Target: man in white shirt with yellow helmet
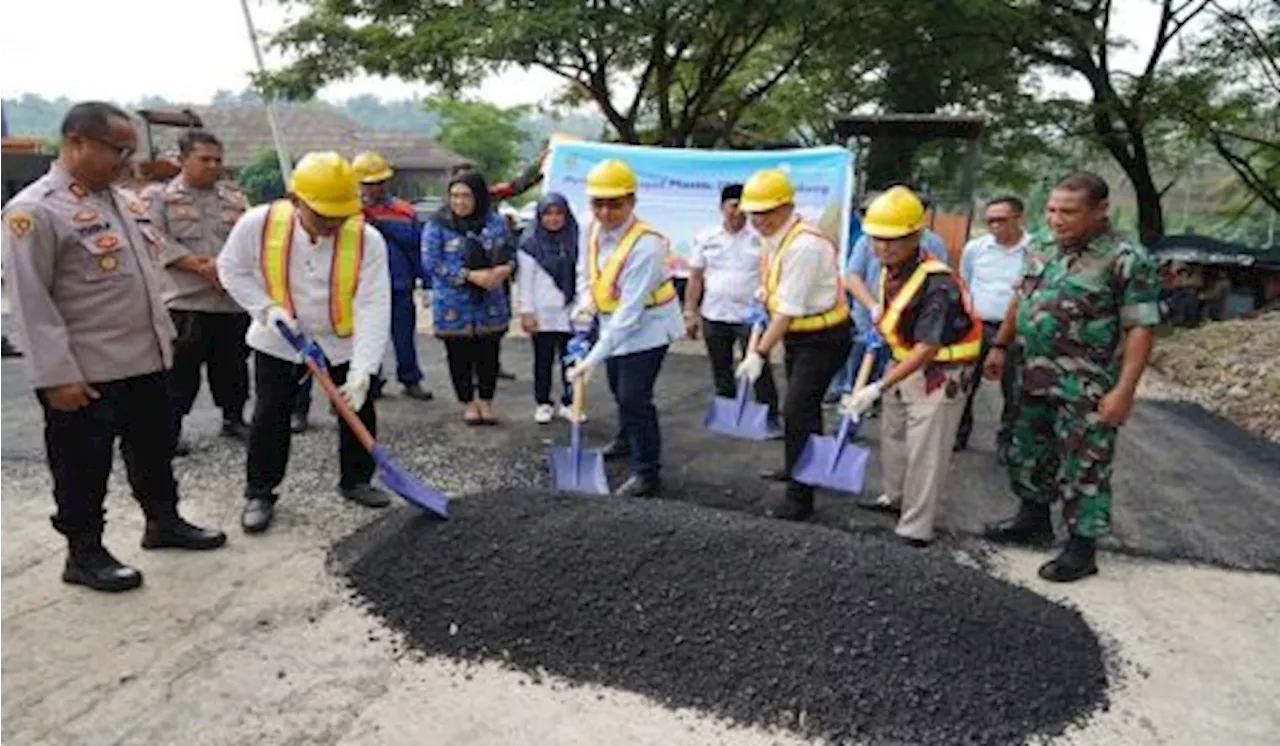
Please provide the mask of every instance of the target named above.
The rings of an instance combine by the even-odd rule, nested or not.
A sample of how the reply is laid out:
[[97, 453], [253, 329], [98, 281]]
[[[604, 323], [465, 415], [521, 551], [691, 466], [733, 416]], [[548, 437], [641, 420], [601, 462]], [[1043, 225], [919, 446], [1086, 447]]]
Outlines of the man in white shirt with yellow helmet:
[[593, 315], [599, 317], [599, 335], [589, 354], [570, 371], [571, 380], [604, 361], [609, 383], [619, 408], [619, 432], [614, 442], [605, 450], [605, 458], [628, 458], [632, 476], [615, 492], [621, 496], [652, 497], [660, 490], [661, 435], [652, 392], [669, 344], [685, 336], [677, 294], [667, 267], [668, 239], [634, 215], [637, 185], [635, 174], [625, 162], [613, 158], [597, 164], [588, 174], [586, 189], [594, 219], [585, 234], [577, 272], [577, 323], [588, 322]]
[[[390, 328], [390, 284], [385, 243], [378, 231], [364, 222], [357, 176], [349, 162], [336, 153], [307, 153], [292, 172], [289, 198], [253, 208], [238, 219], [218, 260], [219, 278], [228, 292], [253, 318], [246, 339], [254, 352], [255, 404], [248, 445], [246, 500], [241, 526], [250, 534], [265, 531], [272, 522], [277, 488], [285, 476], [290, 444], [290, 417], [298, 382], [305, 372], [301, 356], [277, 328], [280, 323], [315, 342], [327, 358], [329, 374], [364, 424], [376, 435], [376, 416], [369, 386], [383, 359]], [[369, 484], [376, 465], [344, 422], [339, 422], [340, 492], [345, 498], [369, 507], [386, 507], [390, 502], [388, 495]]]
[[851, 316], [840, 277], [838, 253], [833, 242], [795, 213], [794, 188], [784, 172], [776, 168], [755, 172], [744, 185], [740, 209], [750, 214], [753, 227], [764, 238], [766, 251], [762, 265], [762, 295], [771, 321], [757, 344], [738, 367], [737, 375], [753, 382], [760, 377], [774, 347], [785, 347], [786, 395], [783, 403], [786, 489], [785, 498], [768, 509], [772, 517], [789, 520], [804, 520], [813, 513], [814, 488], [789, 477], [810, 435], [822, 433], [822, 401], [828, 386], [852, 350]]

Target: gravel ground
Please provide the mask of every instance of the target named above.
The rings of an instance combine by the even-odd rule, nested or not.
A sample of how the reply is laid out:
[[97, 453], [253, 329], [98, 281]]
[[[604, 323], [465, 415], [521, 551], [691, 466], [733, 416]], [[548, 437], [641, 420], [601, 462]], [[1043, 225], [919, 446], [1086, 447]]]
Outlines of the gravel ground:
[[1077, 612], [952, 561], [945, 553], [917, 551], [871, 537], [770, 521], [666, 501], [598, 500], [516, 488], [456, 502], [451, 522], [394, 519], [355, 538], [348, 578], [370, 607], [419, 650], [470, 661], [500, 661], [540, 678], [546, 674], [636, 691], [670, 707], [694, 707], [745, 725], [779, 727], [810, 737], [873, 743], [997, 744], [1022, 742], [1029, 734], [1054, 734], [1106, 703], [1107, 676], [1098, 640]]

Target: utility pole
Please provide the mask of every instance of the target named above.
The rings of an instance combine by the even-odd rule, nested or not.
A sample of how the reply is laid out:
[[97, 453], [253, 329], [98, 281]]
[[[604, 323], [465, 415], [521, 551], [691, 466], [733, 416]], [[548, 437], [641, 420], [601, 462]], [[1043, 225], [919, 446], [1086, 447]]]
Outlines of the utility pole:
[[[291, 161], [270, 100], [264, 96], [263, 102], [279, 164], [283, 185], [286, 191], [289, 187], [291, 168]], [[241, 5], [249, 38], [259, 74], [265, 73], [265, 66], [247, 0], [241, 0]]]

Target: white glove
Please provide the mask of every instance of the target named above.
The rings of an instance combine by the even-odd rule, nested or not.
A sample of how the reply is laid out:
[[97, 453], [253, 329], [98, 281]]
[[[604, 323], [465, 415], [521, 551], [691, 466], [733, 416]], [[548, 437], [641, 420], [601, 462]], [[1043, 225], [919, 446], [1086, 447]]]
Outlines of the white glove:
[[589, 326], [597, 314], [597, 310], [593, 299], [589, 298], [573, 314], [572, 321], [577, 324], [585, 326]]
[[861, 416], [872, 407], [882, 394], [882, 386], [880, 382], [876, 382], [867, 385], [858, 391], [844, 397], [841, 402], [841, 411], [848, 416], [856, 418]]
[[745, 378], [748, 382], [753, 383], [762, 375], [766, 362], [765, 358], [757, 351], [753, 350], [748, 353], [744, 359], [738, 366], [735, 372], [735, 377], [740, 379]]
[[883, 306], [878, 304], [869, 309], [872, 323], [873, 325], [877, 325], [883, 313]]
[[361, 410], [367, 398], [371, 384], [372, 375], [354, 370], [349, 372], [346, 382], [339, 389], [342, 396], [349, 406], [357, 412]]
[[267, 308], [265, 316], [265, 323], [268, 328], [274, 331], [278, 331], [277, 326], [277, 322], [283, 322], [288, 329], [295, 334], [300, 334], [300, 329], [297, 322], [289, 312], [279, 305], [273, 305]]

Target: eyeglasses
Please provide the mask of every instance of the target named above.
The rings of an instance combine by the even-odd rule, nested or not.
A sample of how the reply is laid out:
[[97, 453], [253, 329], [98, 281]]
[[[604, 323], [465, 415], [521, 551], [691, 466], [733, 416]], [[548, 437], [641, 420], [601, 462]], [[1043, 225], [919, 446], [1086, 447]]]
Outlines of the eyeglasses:
[[102, 138], [89, 136], [89, 139], [111, 150], [114, 154], [117, 160], [122, 162], [130, 159], [136, 153], [136, 147], [120, 146], [110, 142]]

